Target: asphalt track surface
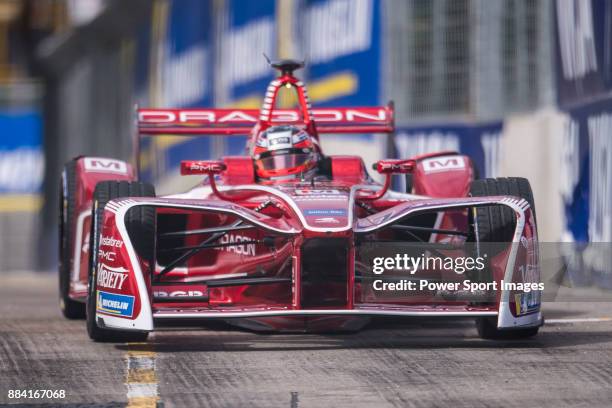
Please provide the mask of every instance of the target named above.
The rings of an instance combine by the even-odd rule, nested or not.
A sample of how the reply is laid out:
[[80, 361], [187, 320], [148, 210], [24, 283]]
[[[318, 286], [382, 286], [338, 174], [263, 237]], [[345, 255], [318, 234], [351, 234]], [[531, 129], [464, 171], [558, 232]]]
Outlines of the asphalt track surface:
[[[53, 275], [0, 275], [0, 403], [21, 406], [101, 407], [146, 406], [183, 407], [458, 407], [611, 407], [612, 400], [612, 302], [549, 303], [544, 306], [549, 322], [535, 339], [520, 341], [487, 341], [479, 339], [471, 321], [410, 320], [401, 324], [378, 322], [366, 330], [351, 335], [274, 335], [245, 332], [219, 324], [206, 328], [196, 327], [157, 331], [146, 344], [97, 344], [89, 341], [82, 321], [69, 321], [61, 318], [56, 301], [56, 281]], [[66, 390], [64, 399], [8, 399], [10, 390]]]

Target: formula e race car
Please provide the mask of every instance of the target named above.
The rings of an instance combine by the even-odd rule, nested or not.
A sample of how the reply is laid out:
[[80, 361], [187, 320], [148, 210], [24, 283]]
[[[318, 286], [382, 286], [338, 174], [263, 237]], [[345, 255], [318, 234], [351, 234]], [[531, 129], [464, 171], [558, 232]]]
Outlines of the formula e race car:
[[[400, 317], [462, 317], [475, 319], [481, 338], [522, 338], [535, 335], [543, 321], [540, 309], [541, 290], [535, 210], [529, 181], [521, 178], [476, 179], [471, 158], [454, 152], [441, 152], [400, 160], [380, 160], [372, 167], [386, 180], [382, 185], [372, 180], [361, 157], [324, 155], [318, 142], [326, 134], [393, 133], [393, 106], [311, 109], [304, 84], [293, 75], [302, 63], [287, 60], [271, 63], [281, 74], [269, 84], [261, 110], [239, 109], [139, 109], [134, 163], [99, 157], [79, 157], [66, 164], [61, 179], [59, 300], [65, 318], [86, 318], [89, 336], [96, 341], [141, 341], [163, 321], [220, 319], [256, 331], [351, 331], [360, 329], [374, 316]], [[202, 174], [203, 182], [188, 192], [157, 197], [153, 185], [140, 181], [139, 147], [141, 136], [170, 135], [246, 135], [250, 155], [225, 157], [215, 161], [193, 159], [181, 163], [182, 175]], [[295, 91], [299, 107], [292, 109], [276, 109], [276, 97], [282, 87]], [[392, 174], [410, 176], [407, 192], [390, 191]]]

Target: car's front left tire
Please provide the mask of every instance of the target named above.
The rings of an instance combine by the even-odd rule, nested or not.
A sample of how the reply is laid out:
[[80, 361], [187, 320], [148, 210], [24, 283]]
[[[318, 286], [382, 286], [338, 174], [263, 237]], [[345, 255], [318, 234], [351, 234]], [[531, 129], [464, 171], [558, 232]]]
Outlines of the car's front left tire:
[[[90, 239], [90, 246], [89, 279], [87, 305], [87, 329], [90, 339], [99, 342], [141, 342], [146, 340], [149, 332], [142, 332], [110, 329], [99, 326], [96, 320], [97, 296], [97, 258], [101, 225], [104, 207], [108, 201], [116, 198], [127, 197], [155, 197], [154, 186], [147, 183], [122, 181], [102, 181], [96, 185], [93, 197], [92, 216]], [[152, 208], [138, 207], [126, 217], [126, 223], [135, 248], [140, 255], [151, 259], [154, 250], [155, 212]]]

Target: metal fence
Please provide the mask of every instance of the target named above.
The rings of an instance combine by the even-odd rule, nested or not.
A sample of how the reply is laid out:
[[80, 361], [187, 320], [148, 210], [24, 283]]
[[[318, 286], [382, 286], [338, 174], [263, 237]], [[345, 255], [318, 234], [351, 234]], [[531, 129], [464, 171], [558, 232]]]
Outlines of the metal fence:
[[479, 121], [499, 119], [512, 112], [523, 112], [552, 104], [554, 95], [551, 50], [553, 46], [551, 22], [552, 5], [550, 0], [412, 0], [399, 2], [384, 1], [384, 39], [385, 95], [396, 102], [398, 121], [402, 123], [453, 118]]

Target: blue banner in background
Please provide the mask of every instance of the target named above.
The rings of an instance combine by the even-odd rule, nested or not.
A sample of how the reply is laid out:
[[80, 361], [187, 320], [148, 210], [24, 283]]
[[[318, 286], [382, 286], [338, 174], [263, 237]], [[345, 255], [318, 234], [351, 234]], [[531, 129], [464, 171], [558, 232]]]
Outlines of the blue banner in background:
[[561, 176], [561, 195], [564, 207], [564, 233], [561, 241], [575, 243], [562, 246], [571, 283], [575, 285], [589, 285], [594, 283], [601, 287], [612, 288], [612, 276], [608, 273], [612, 255], [603, 260], [607, 252], [594, 248], [600, 243], [612, 242], [612, 123], [612, 40], [609, 29], [612, 18], [612, 3], [605, 0], [555, 0], [556, 39], [555, 60], [558, 102], [567, 115], [567, 121], [562, 139]]
[[568, 110], [569, 120], [563, 140], [563, 153], [564, 181], [562, 194], [564, 200], [568, 240], [579, 242], [612, 242], [612, 136], [612, 97]]
[[306, 78], [310, 86], [310, 96], [314, 106], [337, 106], [376, 105], [380, 104], [381, 62], [380, 0], [307, 0], [304, 9], [299, 12], [300, 17], [297, 22], [300, 29], [298, 43], [306, 60]]
[[269, 81], [274, 77], [275, 73], [269, 66], [264, 57], [264, 53], [272, 58], [276, 58], [276, 25], [275, 20], [276, 0], [262, 0], [246, 2], [241, 0], [231, 0], [226, 3], [227, 26], [222, 30], [219, 53], [221, 57], [218, 81], [221, 81], [222, 87], [226, 88], [228, 102], [240, 102], [244, 98], [251, 97], [262, 98]]
[[[226, 3], [227, 9], [225, 10], [227, 25], [223, 28], [219, 44], [220, 65], [217, 69], [219, 85], [221, 90], [219, 97], [223, 105], [231, 105], [240, 107], [259, 108], [268, 84], [277, 73], [269, 66], [265, 58], [264, 53], [274, 60], [277, 55], [277, 49], [276, 0], [261, 0], [254, 2], [246, 2], [239, 0], [231, 0]], [[225, 146], [224, 153], [228, 155], [245, 155], [245, 148], [246, 138], [239, 136], [224, 137]]]
[[605, 0], [556, 0], [555, 7], [556, 52], [555, 56], [557, 71], [557, 92], [560, 107], [567, 107], [583, 100], [602, 95], [612, 91], [612, 37], [609, 32], [610, 23], [612, 19], [612, 3]]
[[[278, 39], [279, 49], [291, 49], [293, 58], [306, 60], [306, 67], [296, 73], [306, 83], [312, 105], [316, 107], [333, 106], [351, 106], [376, 105], [380, 103], [381, 61], [380, 0], [308, 0], [291, 4], [293, 8], [285, 15], [276, 10], [277, 20], [274, 24], [275, 2], [257, 2], [259, 11], [255, 13], [244, 8], [241, 1], [239, 10], [234, 9], [237, 1], [230, 2], [230, 27], [234, 27], [233, 37], [249, 43], [249, 50], [269, 48], [271, 58], [279, 57], [275, 43], [267, 41], [273, 33]], [[232, 87], [231, 98], [234, 102], [247, 102], [251, 107], [253, 102], [261, 100], [269, 81], [276, 75], [261, 57], [261, 51], [252, 55], [253, 60], [239, 70], [250, 81], [241, 83], [242, 76], [230, 76], [239, 83]], [[244, 154], [244, 138], [233, 137], [228, 139], [228, 153], [233, 154]], [[239, 57], [238, 61], [228, 59], [225, 63], [230, 65], [242, 62]], [[280, 25], [289, 25], [287, 32], [279, 32]], [[245, 20], [238, 18], [248, 12], [251, 18]], [[249, 37], [241, 33], [247, 30], [253, 33]]]
[[0, 128], [2, 132], [0, 136], [0, 194], [35, 194], [40, 192], [43, 179], [44, 167], [44, 157], [42, 149], [42, 121], [40, 112], [33, 110], [13, 110], [0, 111]]
[[213, 19], [212, 0], [179, 0], [171, 3], [168, 25], [168, 29], [162, 69], [162, 81], [164, 105], [174, 107], [196, 107], [211, 106], [213, 99], [212, 41]]
[[[213, 2], [209, 0], [181, 0], [169, 2], [168, 25], [162, 53], [162, 60], [159, 67], [161, 76], [161, 88], [158, 95], [151, 95], [153, 102], [169, 107], [178, 108], [213, 106], [213, 39]], [[152, 153], [145, 155], [149, 160], [143, 160], [144, 165], [141, 174], [144, 180], [154, 181], [170, 173], [176, 173], [181, 160], [210, 158], [212, 154], [212, 140], [208, 137], [189, 138], [173, 136], [167, 137], [144, 138], [141, 150]]]
[[562, 175], [562, 194], [565, 212], [565, 227], [564, 242], [575, 242], [574, 251], [565, 251], [564, 255], [567, 263], [569, 277], [573, 285], [587, 285], [594, 283], [599, 286], [612, 289], [612, 277], [609, 271], [609, 267], [612, 256], [608, 251], [602, 251], [600, 243], [612, 243], [612, 136], [612, 97], [594, 102], [580, 105], [567, 111], [569, 118], [563, 138]]

